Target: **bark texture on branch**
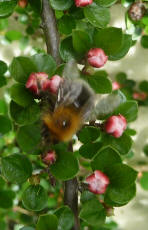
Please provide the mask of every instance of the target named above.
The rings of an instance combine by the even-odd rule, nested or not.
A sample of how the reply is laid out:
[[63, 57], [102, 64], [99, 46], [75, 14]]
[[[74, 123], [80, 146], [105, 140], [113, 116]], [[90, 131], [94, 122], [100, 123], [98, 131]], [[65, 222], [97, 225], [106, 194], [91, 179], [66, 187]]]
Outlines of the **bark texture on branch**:
[[49, 0], [42, 0], [42, 23], [45, 36], [46, 46], [47, 44], [47, 50], [48, 54], [51, 54], [55, 60], [57, 64], [60, 64], [61, 61], [59, 53], [59, 45], [60, 37], [57, 29], [57, 25], [55, 15], [53, 10], [50, 5]]
[[[80, 230], [79, 212], [78, 209], [78, 182], [76, 177], [72, 179], [65, 182], [64, 195], [64, 204], [69, 206], [73, 212], [74, 214], [74, 218], [75, 220], [73, 230]], [[69, 144], [69, 151], [72, 152], [73, 152], [73, 147], [71, 141]]]
[[64, 199], [64, 204], [69, 206], [72, 210], [74, 214], [75, 221], [73, 230], [80, 230], [80, 225], [78, 215], [79, 215], [78, 210], [78, 183], [77, 178], [75, 178], [70, 180], [69, 180], [65, 182]]

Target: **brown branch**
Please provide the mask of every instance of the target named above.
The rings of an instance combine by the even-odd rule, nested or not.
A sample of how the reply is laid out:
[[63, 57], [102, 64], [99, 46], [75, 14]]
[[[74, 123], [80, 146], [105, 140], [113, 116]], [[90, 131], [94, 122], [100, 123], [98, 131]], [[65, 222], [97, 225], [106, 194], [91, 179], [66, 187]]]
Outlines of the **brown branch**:
[[45, 36], [45, 39], [47, 47], [47, 52], [52, 55], [58, 65], [61, 61], [59, 53], [59, 45], [60, 37], [57, 28], [56, 20], [54, 12], [50, 5], [49, 0], [42, 0], [42, 23]]
[[[73, 230], [80, 230], [80, 224], [78, 214], [79, 216], [78, 211], [78, 182], [76, 177], [72, 179], [65, 182], [64, 199], [64, 204], [69, 206], [72, 210], [74, 214], [75, 222], [74, 221], [74, 226]], [[69, 148], [70, 151], [73, 152], [72, 143], [70, 143]]]

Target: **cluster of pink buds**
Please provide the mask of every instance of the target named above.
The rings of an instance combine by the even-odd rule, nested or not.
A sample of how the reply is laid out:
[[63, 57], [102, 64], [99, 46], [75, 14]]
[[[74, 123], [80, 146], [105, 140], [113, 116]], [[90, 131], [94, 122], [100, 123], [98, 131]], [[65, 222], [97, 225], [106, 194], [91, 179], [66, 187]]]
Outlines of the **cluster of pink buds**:
[[87, 55], [87, 59], [89, 64], [94, 67], [99, 68], [103, 67], [107, 61], [108, 59], [108, 57], [105, 53], [103, 49], [99, 48], [94, 48], [90, 49]]
[[110, 134], [116, 138], [117, 138], [121, 137], [123, 133], [127, 126], [127, 122], [125, 117], [121, 115], [115, 115], [110, 117], [109, 117], [106, 122], [105, 125], [105, 129], [106, 133]]
[[117, 82], [116, 81], [112, 83], [112, 88], [113, 90], [117, 90], [121, 88], [121, 85]]
[[55, 75], [51, 78], [49, 80], [48, 76], [49, 75], [43, 72], [39, 72], [37, 73], [32, 73], [29, 77], [26, 83], [26, 88], [27, 88], [32, 92], [37, 95], [39, 95], [41, 91], [45, 91], [49, 90], [52, 93], [56, 94], [58, 92], [59, 86], [62, 80], [61, 76]]
[[75, 5], [78, 7], [84, 7], [93, 3], [93, 0], [75, 0]]
[[89, 191], [95, 194], [101, 194], [105, 193], [106, 190], [108, 185], [109, 185], [110, 182], [108, 177], [102, 172], [99, 170], [95, 170], [97, 171], [93, 171], [95, 172], [86, 178], [86, 183], [87, 181]]
[[133, 98], [136, 100], [141, 100], [142, 101], [146, 99], [147, 98], [147, 94], [143, 92], [134, 92], [133, 94]]
[[54, 163], [55, 163], [56, 159], [56, 155], [55, 151], [49, 151], [48, 154], [47, 152], [45, 156], [43, 156], [43, 162], [48, 165], [50, 165]]

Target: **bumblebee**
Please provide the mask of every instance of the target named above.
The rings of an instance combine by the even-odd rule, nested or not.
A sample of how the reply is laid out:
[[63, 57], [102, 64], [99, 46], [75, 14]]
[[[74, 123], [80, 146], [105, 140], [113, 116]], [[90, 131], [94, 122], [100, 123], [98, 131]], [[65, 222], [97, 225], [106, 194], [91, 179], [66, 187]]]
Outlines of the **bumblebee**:
[[[50, 141], [54, 142], [55, 141], [64, 141], [66, 142], [71, 140], [73, 136], [81, 127], [84, 123], [84, 122], [88, 120], [90, 115], [94, 108], [94, 93], [93, 91], [85, 81], [80, 79], [76, 76], [75, 79], [73, 77], [72, 79], [65, 77], [60, 85], [58, 92], [57, 99], [56, 97], [54, 104], [52, 100], [48, 103], [52, 108], [49, 109], [44, 112], [43, 113], [42, 118], [46, 131], [50, 136]], [[68, 65], [69, 70], [73, 71], [71, 70]], [[51, 99], [51, 94], [50, 96], [50, 101]], [[75, 71], [74, 71], [75, 74], [77, 72]]]

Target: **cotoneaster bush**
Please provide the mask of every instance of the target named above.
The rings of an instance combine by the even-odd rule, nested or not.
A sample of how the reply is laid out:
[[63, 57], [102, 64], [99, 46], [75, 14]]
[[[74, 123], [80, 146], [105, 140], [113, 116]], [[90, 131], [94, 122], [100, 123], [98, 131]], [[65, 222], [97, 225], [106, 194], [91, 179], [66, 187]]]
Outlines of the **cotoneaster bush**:
[[[108, 74], [103, 68], [107, 62], [118, 60], [125, 57], [131, 47], [136, 43], [136, 39], [141, 35], [141, 43], [144, 48], [148, 48], [148, 22], [147, 5], [145, 1], [138, 3], [134, 1], [98, 0], [11, 0], [0, 2], [0, 29], [6, 42], [18, 41], [23, 51], [31, 42], [41, 40], [44, 45], [33, 47], [34, 55], [14, 57], [9, 66], [1, 59], [0, 64], [0, 86], [4, 92], [0, 101], [0, 150], [1, 154], [0, 169], [0, 229], [5, 230], [9, 229], [30, 230], [102, 230], [117, 229], [116, 222], [106, 221], [107, 217], [113, 215], [114, 208], [126, 205], [136, 195], [136, 180], [138, 172], [127, 164], [127, 159], [131, 156], [133, 143], [132, 136], [136, 132], [130, 128], [130, 123], [137, 118], [138, 104], [147, 104], [147, 98], [148, 88], [147, 81], [140, 82], [139, 88], [135, 87], [136, 83], [128, 79], [125, 73], [119, 73], [116, 77], [116, 81], [112, 82]], [[121, 4], [128, 8], [125, 16], [126, 30], [110, 26], [110, 8], [115, 4]], [[147, 171], [138, 178], [144, 189], [148, 189], [146, 181], [147, 177]], [[23, 30], [10, 29], [8, 23], [13, 18]], [[147, 144], [143, 149], [147, 156]], [[132, 33], [129, 27], [133, 28]]]

